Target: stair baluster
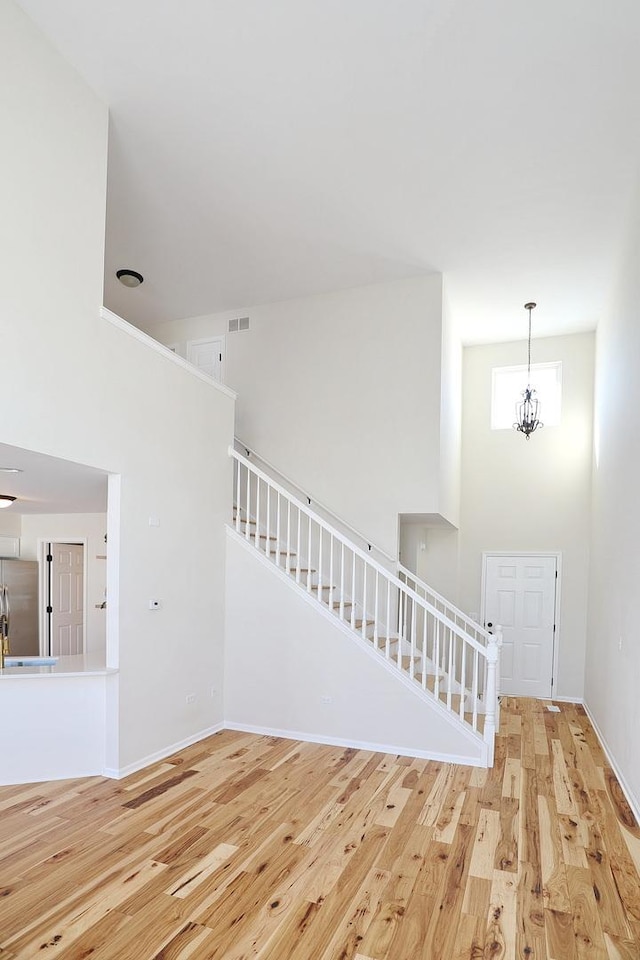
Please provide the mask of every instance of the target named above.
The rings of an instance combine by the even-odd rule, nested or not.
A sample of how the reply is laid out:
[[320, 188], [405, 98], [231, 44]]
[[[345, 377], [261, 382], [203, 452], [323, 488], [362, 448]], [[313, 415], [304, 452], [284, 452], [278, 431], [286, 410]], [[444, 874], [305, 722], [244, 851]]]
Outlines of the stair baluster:
[[[450, 715], [486, 741], [486, 756], [492, 760], [495, 734], [499, 720], [499, 668], [501, 632], [497, 626], [492, 636], [403, 568], [390, 571], [315, 512], [235, 450], [229, 450], [234, 460], [235, 532], [278, 567], [284, 570], [303, 589], [350, 628], [360, 641], [371, 645], [379, 655]], [[283, 502], [286, 506], [286, 521], [283, 515]]]

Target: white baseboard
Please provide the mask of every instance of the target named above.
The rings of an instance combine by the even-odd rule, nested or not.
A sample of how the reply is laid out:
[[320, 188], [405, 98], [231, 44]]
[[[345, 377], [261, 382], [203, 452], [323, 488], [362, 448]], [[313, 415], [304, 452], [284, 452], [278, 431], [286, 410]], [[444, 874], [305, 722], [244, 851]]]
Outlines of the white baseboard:
[[225, 729], [260, 735], [340, 747], [356, 749], [385, 754], [392, 754], [454, 764], [473, 766], [485, 766], [478, 757], [462, 756], [408, 748], [385, 744], [348, 740], [336, 737], [327, 737], [311, 733], [279, 729], [229, 721], [225, 721], [224, 725]]
[[565, 703], [576, 704], [584, 706], [584, 700], [579, 697], [574, 697], [554, 696], [550, 698], [552, 702], [558, 702]]
[[195, 743], [221, 731], [225, 728], [225, 724], [220, 722], [185, 739], [168, 746], [122, 768], [105, 768], [102, 772], [103, 776], [113, 779], [121, 779], [146, 767], [178, 752]]
[[596, 721], [587, 703], [583, 702], [584, 709], [592, 725], [604, 752], [619, 782], [626, 799], [633, 813], [638, 824], [640, 824], [640, 803], [633, 793], [623, 774]]

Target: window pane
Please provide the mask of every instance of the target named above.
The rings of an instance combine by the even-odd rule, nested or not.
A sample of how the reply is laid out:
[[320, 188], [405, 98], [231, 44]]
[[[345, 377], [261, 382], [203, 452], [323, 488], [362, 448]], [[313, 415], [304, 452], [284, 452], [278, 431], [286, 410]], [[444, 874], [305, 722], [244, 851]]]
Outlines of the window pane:
[[[516, 405], [522, 398], [522, 393], [527, 385], [527, 367], [523, 366], [494, 368], [492, 372], [492, 404], [491, 425], [492, 429], [501, 429], [512, 428], [516, 418]], [[556, 426], [560, 424], [561, 406], [561, 383], [562, 365], [560, 361], [555, 363], [533, 364], [531, 368], [530, 386], [536, 390], [535, 396], [539, 401], [539, 418], [545, 426]]]

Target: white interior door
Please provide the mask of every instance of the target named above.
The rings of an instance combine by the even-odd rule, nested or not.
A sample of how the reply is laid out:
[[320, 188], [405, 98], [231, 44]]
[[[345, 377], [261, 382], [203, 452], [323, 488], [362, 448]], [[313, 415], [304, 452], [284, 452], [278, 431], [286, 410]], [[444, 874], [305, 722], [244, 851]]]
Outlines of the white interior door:
[[550, 698], [552, 694], [555, 624], [555, 603], [557, 576], [557, 558], [553, 556], [527, 556], [485, 555], [485, 568], [484, 622], [488, 629], [491, 624], [499, 624], [503, 629], [503, 644], [501, 654], [501, 693], [516, 696]]
[[50, 611], [51, 637], [51, 656], [62, 656], [84, 653], [84, 637], [83, 633], [84, 613], [84, 548], [83, 544], [65, 543], [51, 543]]
[[187, 342], [187, 360], [192, 363], [209, 376], [221, 383], [223, 382], [222, 367], [224, 355], [224, 337], [201, 339]]

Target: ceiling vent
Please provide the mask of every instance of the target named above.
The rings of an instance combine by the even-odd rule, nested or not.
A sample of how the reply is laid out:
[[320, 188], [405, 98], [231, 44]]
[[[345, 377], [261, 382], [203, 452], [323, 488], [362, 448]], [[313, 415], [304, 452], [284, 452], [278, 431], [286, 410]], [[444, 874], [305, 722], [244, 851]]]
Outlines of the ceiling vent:
[[233, 332], [244, 331], [249, 329], [249, 317], [245, 316], [247, 317], [233, 318], [228, 321], [228, 330], [230, 333]]

